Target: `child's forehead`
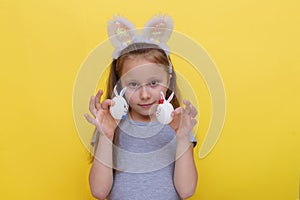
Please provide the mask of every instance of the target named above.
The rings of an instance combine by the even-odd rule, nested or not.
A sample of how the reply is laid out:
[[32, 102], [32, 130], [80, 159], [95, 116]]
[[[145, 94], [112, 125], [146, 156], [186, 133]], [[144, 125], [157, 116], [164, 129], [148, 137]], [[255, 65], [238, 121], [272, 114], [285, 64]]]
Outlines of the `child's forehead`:
[[136, 66], [147, 65], [163, 65], [157, 61], [159, 60], [155, 60], [153, 57], [144, 55], [131, 55], [124, 59], [124, 60], [122, 68], [132, 68]]
[[146, 59], [140, 58], [136, 58], [138, 59], [126, 59], [126, 60], [123, 64], [122, 70], [121, 77], [130, 77], [134, 76], [143, 77], [151, 76], [155, 75], [158, 76], [162, 75], [165, 76], [167, 72], [166, 71], [167, 67], [165, 65], [158, 63], [151, 62], [151, 61]]
[[121, 79], [126, 80], [130, 79], [134, 80], [138, 80], [142, 81], [147, 80], [153, 78], [157, 78], [159, 79], [167, 77], [166, 67], [163, 65], [155, 63], [139, 63], [141, 64], [129, 66], [123, 70], [123, 72], [121, 76]]

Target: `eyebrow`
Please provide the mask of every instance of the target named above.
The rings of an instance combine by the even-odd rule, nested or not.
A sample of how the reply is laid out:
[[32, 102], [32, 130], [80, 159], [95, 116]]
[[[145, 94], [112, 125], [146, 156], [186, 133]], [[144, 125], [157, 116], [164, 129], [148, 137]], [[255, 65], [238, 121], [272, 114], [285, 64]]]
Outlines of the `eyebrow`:
[[134, 78], [130, 78], [130, 76], [127, 80], [127, 78], [122, 79], [126, 82], [148, 82], [154, 80], [162, 81], [164, 78], [161, 76], [152, 76], [150, 77], [145, 80], [144, 79], [141, 81]]

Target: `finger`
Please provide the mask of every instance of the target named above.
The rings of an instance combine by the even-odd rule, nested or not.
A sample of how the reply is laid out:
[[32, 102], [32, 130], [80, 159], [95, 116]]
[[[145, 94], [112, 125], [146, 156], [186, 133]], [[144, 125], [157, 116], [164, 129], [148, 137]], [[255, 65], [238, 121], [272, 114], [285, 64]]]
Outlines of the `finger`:
[[174, 116], [179, 115], [183, 113], [183, 108], [182, 107], [178, 107], [171, 113], [171, 117], [176, 117]]
[[189, 106], [191, 104], [189, 100], [184, 99], [183, 102], [186, 106]]
[[196, 117], [198, 113], [197, 109], [191, 104], [190, 106], [191, 108], [191, 117]]
[[101, 107], [101, 103], [100, 105], [101, 99], [102, 94], [103, 96], [103, 91], [101, 90], [99, 90], [95, 97], [95, 105], [97, 110], [99, 110]]
[[110, 107], [108, 106], [112, 106], [114, 103], [111, 99], [107, 99], [103, 101], [101, 105], [101, 108], [105, 110], [106, 110]]
[[197, 123], [197, 120], [195, 118], [191, 118], [191, 123], [193, 128]]
[[88, 122], [94, 124], [94, 119], [92, 117], [91, 118], [89, 114], [85, 113], [84, 116]]
[[195, 117], [198, 113], [197, 109], [192, 105], [190, 101], [186, 100], [183, 101], [183, 102], [186, 106], [186, 110], [188, 114], [192, 117]]
[[89, 109], [93, 116], [96, 117], [96, 111], [95, 102], [94, 104], [95, 100], [94, 102], [95, 98], [94, 96], [91, 96], [89, 104]]
[[191, 109], [190, 105], [191, 105], [190, 101], [186, 100], [183, 100], [183, 102], [185, 105], [185, 110], [188, 115], [191, 113]]
[[190, 103], [187, 105], [189, 111], [189, 115], [192, 117], [196, 117], [196, 116], [198, 113], [197, 109]]

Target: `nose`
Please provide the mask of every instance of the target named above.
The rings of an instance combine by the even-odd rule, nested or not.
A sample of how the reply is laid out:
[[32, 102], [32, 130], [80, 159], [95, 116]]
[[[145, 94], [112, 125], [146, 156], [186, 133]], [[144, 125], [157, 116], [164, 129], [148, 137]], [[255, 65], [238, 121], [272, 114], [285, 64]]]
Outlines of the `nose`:
[[151, 94], [148, 87], [145, 86], [141, 86], [140, 91], [140, 98], [143, 100], [149, 99], [151, 96]]

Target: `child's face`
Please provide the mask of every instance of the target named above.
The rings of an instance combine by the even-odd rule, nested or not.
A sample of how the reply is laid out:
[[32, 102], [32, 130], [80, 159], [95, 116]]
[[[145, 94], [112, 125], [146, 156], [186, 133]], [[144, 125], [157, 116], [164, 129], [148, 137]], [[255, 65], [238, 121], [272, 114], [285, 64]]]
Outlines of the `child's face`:
[[136, 57], [133, 59], [126, 59], [123, 64], [123, 67], [121, 73], [121, 81], [122, 87], [127, 87], [125, 95], [130, 107], [130, 116], [133, 120], [140, 121], [150, 121], [152, 118], [157, 106], [160, 99], [160, 94], [161, 90], [165, 95], [168, 88], [169, 82], [169, 76], [167, 72], [165, 66], [153, 63], [142, 57]]

